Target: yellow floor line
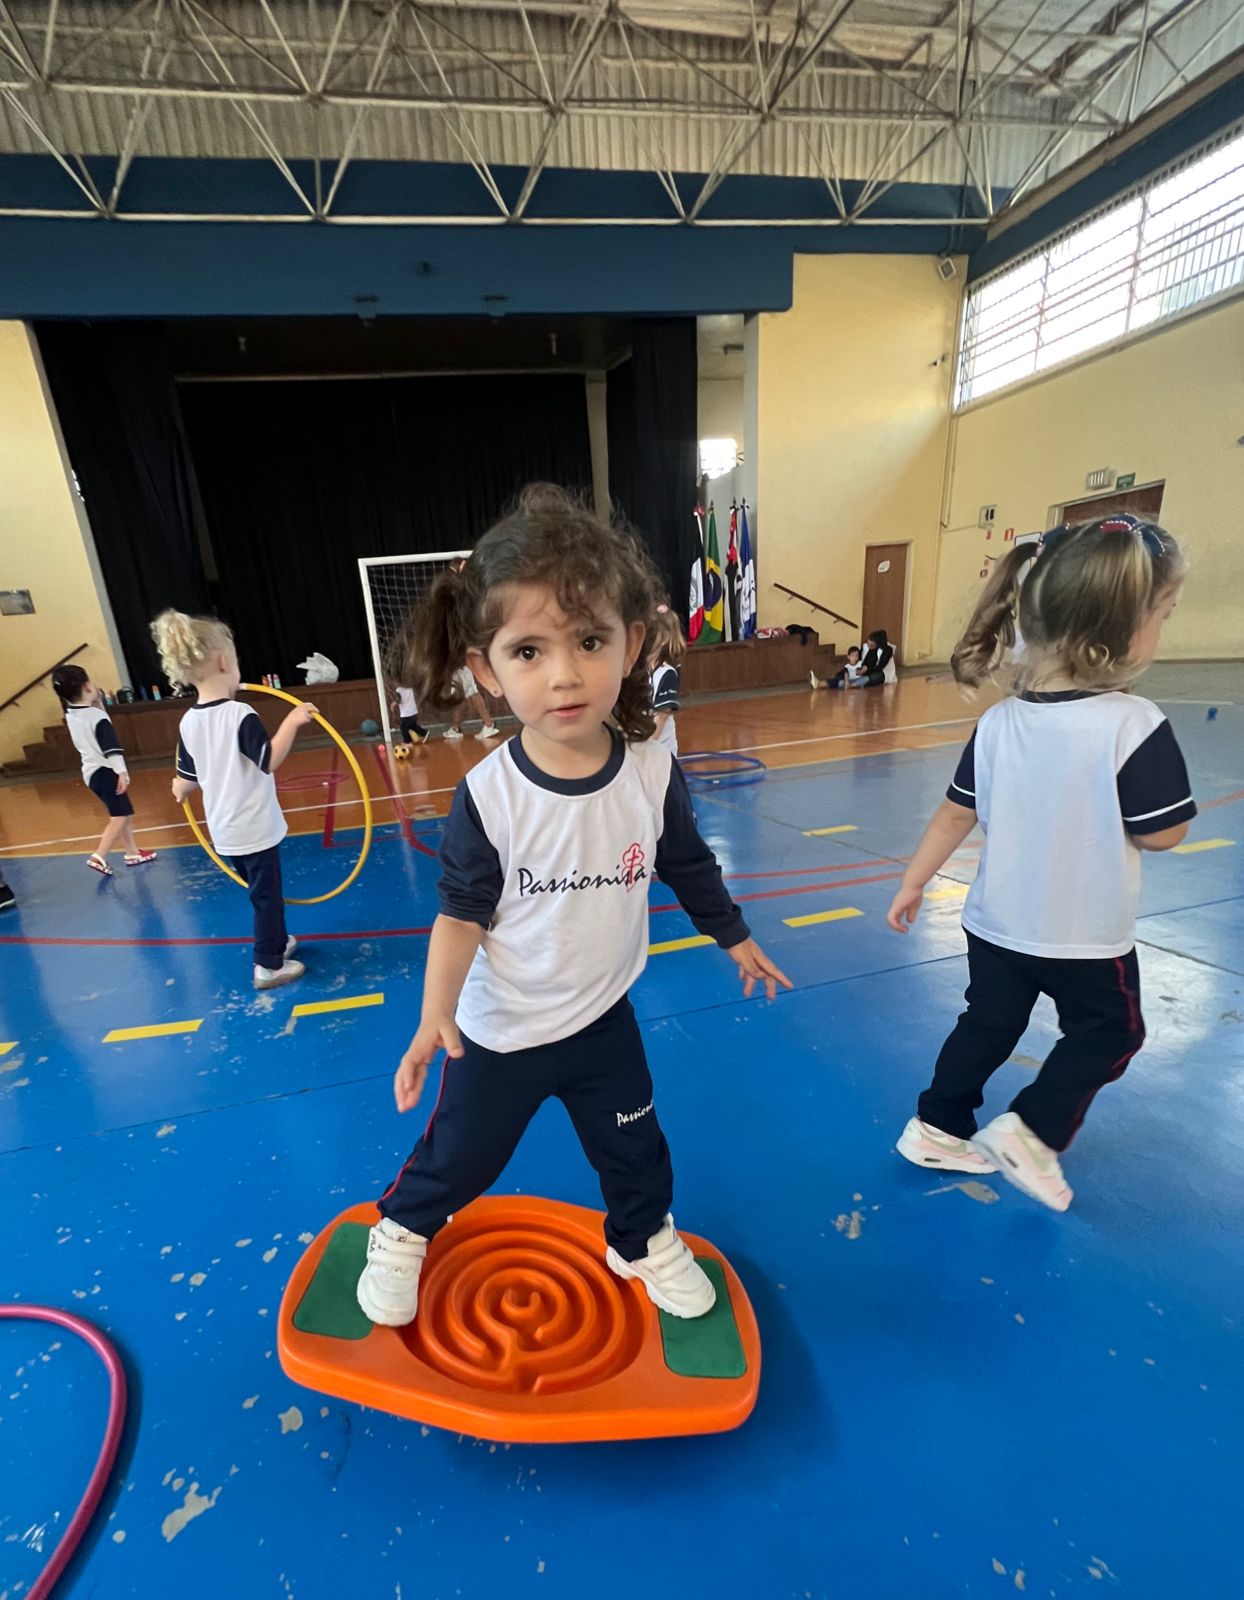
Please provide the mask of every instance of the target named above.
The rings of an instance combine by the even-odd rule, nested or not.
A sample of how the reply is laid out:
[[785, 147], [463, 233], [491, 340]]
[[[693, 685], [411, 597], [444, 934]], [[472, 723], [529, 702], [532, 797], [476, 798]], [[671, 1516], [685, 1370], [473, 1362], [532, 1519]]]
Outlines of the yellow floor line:
[[782, 919], [787, 927], [797, 928], [863, 916], [863, 912], [855, 908], [840, 908], [835, 910]]
[[968, 892], [968, 885], [955, 885], [954, 886], [927, 892], [924, 897], [926, 901], [937, 901], [955, 899], [965, 897]]
[[830, 827], [811, 830], [804, 830], [804, 837], [818, 837], [834, 835], [858, 830], [856, 825], [839, 825]]
[[373, 994], [295, 1005], [291, 1015], [296, 1018], [374, 1006], [383, 1005], [385, 1000], [383, 991]]
[[1234, 845], [1237, 841], [1226, 839], [1210, 839], [1185, 843], [1175, 847], [1173, 853], [1182, 854], [1197, 853], [1229, 847]]
[[12, 1041], [8, 1042], [0, 1042], [0, 1057], [2, 1057], [16, 1048], [18, 1041]]
[[710, 945], [716, 942], [709, 936], [694, 936], [682, 939], [651, 944], [648, 951], [649, 955], [656, 955], [675, 952]]
[[112, 1030], [103, 1039], [104, 1043], [126, 1042], [172, 1035], [195, 1033], [201, 1026], [203, 1019], [194, 1019], [185, 1021]]

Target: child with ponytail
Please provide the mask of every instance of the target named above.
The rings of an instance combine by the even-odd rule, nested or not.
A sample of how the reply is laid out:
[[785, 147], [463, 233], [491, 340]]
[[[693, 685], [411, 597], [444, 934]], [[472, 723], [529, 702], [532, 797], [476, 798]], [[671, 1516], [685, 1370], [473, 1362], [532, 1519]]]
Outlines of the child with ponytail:
[[279, 847], [288, 830], [276, 793], [274, 774], [289, 754], [298, 732], [312, 720], [316, 707], [306, 702], [291, 709], [270, 741], [257, 712], [236, 700], [241, 677], [231, 629], [217, 619], [191, 616], [171, 609], [161, 614], [151, 626], [164, 671], [171, 684], [195, 687], [198, 699], [180, 723], [173, 797], [180, 805], [197, 786], [203, 790], [205, 819], [215, 848], [246, 883], [254, 911], [254, 986], [263, 991], [300, 979], [306, 968], [291, 957], [297, 943], [286, 931]]
[[[1118, 514], [1074, 527], [1063, 526], [1011, 551], [998, 565], [951, 659], [955, 679], [974, 689], [998, 671], [1021, 630], [1025, 647], [1012, 694], [981, 716], [949, 789], [916, 850], [887, 916], [891, 928], [906, 933], [920, 910], [924, 888], [979, 821], [987, 837], [963, 913], [970, 962], [967, 1007], [940, 1053], [933, 1076], [897, 1145], [915, 1165], [973, 1173], [996, 1172], [1051, 1209], [1065, 1211], [1073, 1198], [1057, 1157], [1069, 1146], [1099, 1088], [1119, 1078], [1145, 1039], [1134, 934], [1142, 851], [1165, 851], [1181, 843], [1196, 812], [1183, 758], [1169, 723], [1154, 704], [1127, 691], [1152, 660], [1186, 573], [1176, 540], [1153, 524]], [[978, 1131], [975, 1117], [989, 1076], [1013, 1054], [1041, 993], [1054, 999], [1062, 1036], [1037, 1075], [1003, 1114]]]
[[653, 1085], [628, 992], [647, 962], [649, 886], [654, 872], [673, 890], [699, 932], [712, 938], [739, 967], [745, 997], [761, 982], [770, 997], [789, 982], [755, 944], [695, 823], [682, 771], [654, 733], [644, 649], [661, 601], [658, 574], [633, 537], [608, 526], [558, 489], [527, 489], [515, 511], [483, 537], [462, 569], [439, 576], [408, 628], [406, 664], [399, 674], [422, 702], [444, 702], [451, 679], [464, 661], [493, 696], [507, 700], [522, 730], [472, 768], [455, 793], [441, 849], [440, 911], [429, 942], [421, 1023], [395, 1075], [398, 1112], [416, 1105], [433, 1058], [446, 1055], [436, 1110], [414, 1151], [380, 1201], [357, 1298], [371, 1321], [398, 1326], [414, 1320], [424, 1254], [448, 1218], [497, 1181], [530, 1120], [545, 1099], [560, 1098], [599, 1180], [606, 1207], [606, 1261], [619, 1277], [639, 1280], [655, 1305], [678, 1317], [701, 1317], [714, 1303], [714, 1287], [673, 1225], [671, 1156], [654, 1107]]

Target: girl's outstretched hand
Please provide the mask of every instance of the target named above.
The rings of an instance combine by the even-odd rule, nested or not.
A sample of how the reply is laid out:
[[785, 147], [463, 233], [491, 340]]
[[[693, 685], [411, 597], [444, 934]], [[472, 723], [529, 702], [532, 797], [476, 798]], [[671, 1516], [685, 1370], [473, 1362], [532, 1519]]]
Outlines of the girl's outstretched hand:
[[394, 1087], [395, 1100], [399, 1114], [412, 1109], [418, 1102], [423, 1090], [429, 1067], [439, 1050], [443, 1049], [449, 1058], [461, 1058], [464, 1052], [459, 1033], [452, 1016], [423, 1019], [395, 1074]]
[[922, 904], [924, 891], [922, 887], [909, 887], [905, 885], [899, 889], [893, 900], [886, 919], [889, 927], [895, 931], [906, 934], [916, 919]]
[[768, 999], [775, 999], [778, 984], [789, 990], [793, 988], [791, 981], [769, 960], [756, 942], [750, 939], [729, 948], [726, 952], [739, 968], [743, 983], [744, 998], [750, 998], [757, 982], [763, 982]]

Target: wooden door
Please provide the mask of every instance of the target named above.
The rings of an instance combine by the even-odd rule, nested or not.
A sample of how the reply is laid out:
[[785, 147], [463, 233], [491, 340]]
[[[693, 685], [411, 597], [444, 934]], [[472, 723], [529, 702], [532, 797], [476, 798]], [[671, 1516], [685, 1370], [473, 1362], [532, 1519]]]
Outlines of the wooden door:
[[884, 628], [895, 651], [897, 661], [902, 662], [901, 648], [905, 609], [908, 545], [904, 543], [867, 546], [863, 596], [862, 631], [864, 640], [873, 631]]
[[1056, 518], [1056, 522], [1072, 524], [1090, 521], [1116, 513], [1129, 513], [1143, 520], [1157, 522], [1160, 518], [1165, 481], [1117, 492], [1112, 491], [1101, 495], [1065, 504]]

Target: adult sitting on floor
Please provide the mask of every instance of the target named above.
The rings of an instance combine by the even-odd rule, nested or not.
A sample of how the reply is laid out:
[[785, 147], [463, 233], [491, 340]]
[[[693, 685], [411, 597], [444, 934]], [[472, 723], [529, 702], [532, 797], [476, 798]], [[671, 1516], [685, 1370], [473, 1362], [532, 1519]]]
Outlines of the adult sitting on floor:
[[[869, 635], [862, 659], [857, 664], [848, 657], [848, 666], [824, 683], [827, 689], [856, 689], [879, 686], [898, 682], [894, 648], [890, 643], [885, 630], [876, 630]], [[810, 676], [813, 687], [819, 687], [819, 681], [813, 672]]]

